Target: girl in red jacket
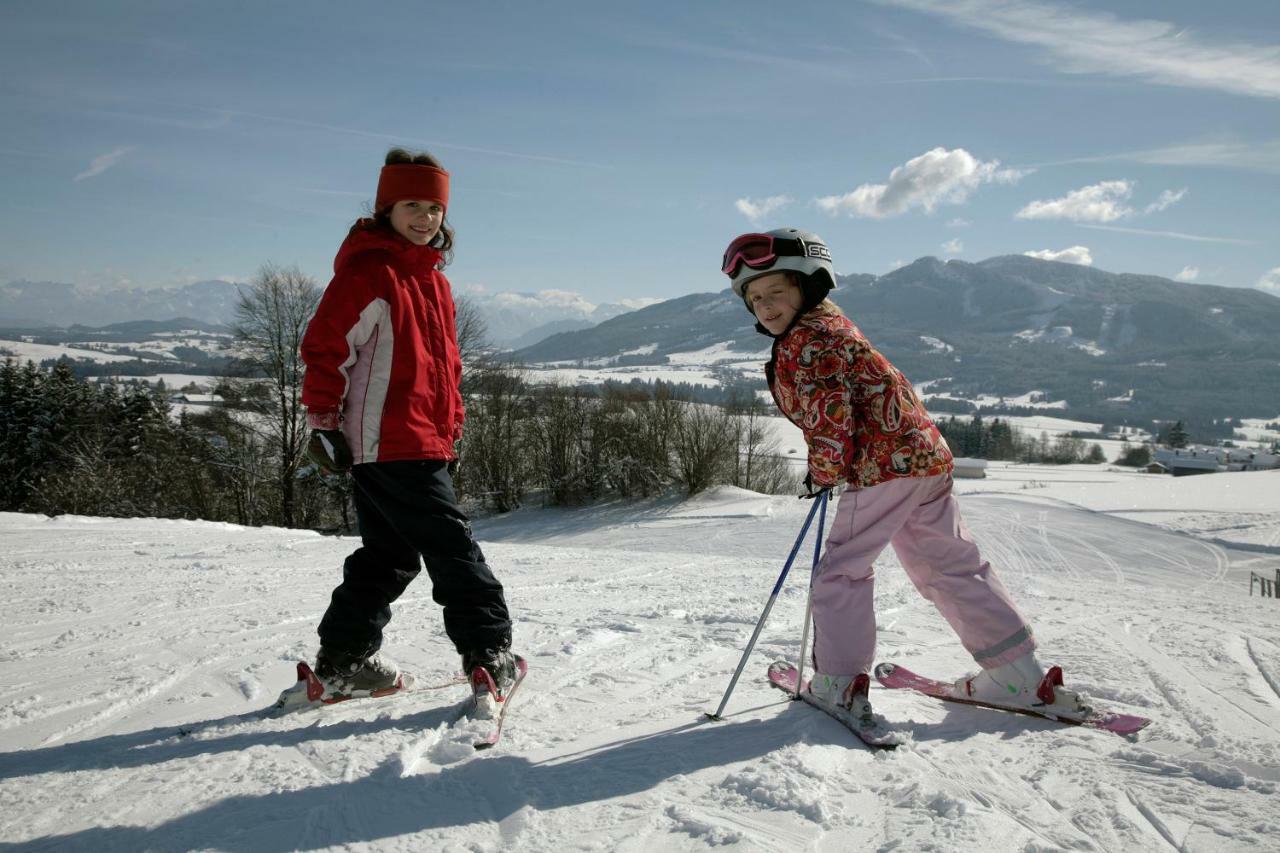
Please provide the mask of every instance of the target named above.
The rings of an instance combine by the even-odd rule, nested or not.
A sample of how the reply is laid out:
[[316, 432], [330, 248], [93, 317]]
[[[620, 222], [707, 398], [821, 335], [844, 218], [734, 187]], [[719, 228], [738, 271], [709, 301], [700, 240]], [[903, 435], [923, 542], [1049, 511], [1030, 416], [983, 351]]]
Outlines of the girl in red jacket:
[[[984, 561], [962, 522], [952, 487], [953, 458], [949, 448], [908, 381], [826, 296], [836, 285], [829, 248], [816, 235], [790, 228], [735, 238], [724, 255], [722, 268], [758, 322], [757, 329], [775, 339], [766, 378], [779, 409], [804, 432], [809, 451], [807, 484], [822, 490], [846, 485], [812, 588], [815, 674], [810, 689], [820, 701], [843, 708], [873, 725], [867, 694], [877, 635], [872, 590], [874, 559], [891, 543], [916, 588], [939, 609], [983, 671], [959, 680], [956, 687], [968, 696], [996, 702], [1044, 706], [1037, 694], [1048, 679], [1035, 657], [1033, 634], [988, 562]], [[1053, 713], [1080, 715], [1084, 706], [1077, 695], [1051, 683]]]
[[397, 684], [397, 666], [379, 652], [393, 603], [426, 564], [434, 600], [443, 606], [444, 627], [475, 683], [495, 685], [499, 702], [515, 679], [515, 659], [510, 650], [511, 625], [502, 587], [487, 564], [457, 501], [447, 467], [463, 429], [464, 411], [459, 386], [462, 366], [456, 339], [454, 301], [442, 269], [452, 254], [453, 232], [448, 223], [449, 175], [432, 156], [392, 149], [380, 174], [373, 217], [356, 222], [336, 255], [334, 275], [303, 338], [302, 355], [307, 367], [302, 397], [312, 431], [311, 457], [331, 471], [351, 471], [362, 546], [346, 559], [342, 579], [318, 628], [321, 644], [314, 671], [333, 695], [363, 695]]

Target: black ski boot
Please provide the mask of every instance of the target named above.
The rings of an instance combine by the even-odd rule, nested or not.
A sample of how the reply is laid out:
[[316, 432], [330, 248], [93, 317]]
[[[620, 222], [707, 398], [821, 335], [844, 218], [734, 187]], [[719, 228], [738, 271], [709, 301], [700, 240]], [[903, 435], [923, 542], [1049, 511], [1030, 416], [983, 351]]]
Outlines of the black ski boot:
[[399, 669], [394, 662], [376, 652], [368, 655], [354, 655], [331, 651], [321, 648], [318, 654], [314, 672], [330, 693], [347, 696], [368, 694], [393, 687], [397, 684], [400, 674]]
[[517, 673], [515, 657], [509, 648], [477, 650], [462, 654], [463, 671], [471, 677], [474, 692], [478, 695], [496, 693], [494, 699], [500, 702], [504, 700], [509, 690], [515, 682]]

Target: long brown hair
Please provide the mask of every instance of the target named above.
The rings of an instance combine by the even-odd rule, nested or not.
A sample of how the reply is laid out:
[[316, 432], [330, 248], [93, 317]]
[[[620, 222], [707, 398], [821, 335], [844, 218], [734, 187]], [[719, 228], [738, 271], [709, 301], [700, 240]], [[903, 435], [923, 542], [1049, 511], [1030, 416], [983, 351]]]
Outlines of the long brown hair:
[[[396, 147], [389, 150], [385, 157], [385, 165], [411, 164], [424, 165], [443, 169], [441, 162], [431, 154], [423, 151], [413, 151]], [[439, 250], [442, 257], [438, 268], [443, 269], [453, 261], [454, 231], [449, 223], [446, 212], [441, 224], [440, 230], [430, 245]], [[379, 210], [374, 210], [370, 217], [360, 219], [352, 226], [351, 231], [381, 228], [392, 230], [390, 219], [390, 207]]]

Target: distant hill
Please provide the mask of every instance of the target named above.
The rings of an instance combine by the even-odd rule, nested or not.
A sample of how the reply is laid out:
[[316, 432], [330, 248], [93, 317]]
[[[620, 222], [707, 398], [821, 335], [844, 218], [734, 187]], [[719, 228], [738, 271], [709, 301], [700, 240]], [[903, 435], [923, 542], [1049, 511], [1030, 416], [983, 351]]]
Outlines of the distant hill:
[[533, 293], [507, 291], [494, 294], [470, 294], [464, 289], [458, 294], [470, 301], [484, 322], [488, 341], [501, 349], [515, 350], [536, 344], [547, 337], [561, 332], [585, 329], [632, 310], [628, 305], [614, 303], [596, 304], [586, 301], [579, 293], [562, 290], [549, 290]]
[[0, 286], [0, 327], [66, 327], [79, 324], [92, 327], [143, 320], [165, 321], [179, 317], [191, 318], [210, 325], [225, 325], [232, 321], [238, 296], [238, 285], [223, 280], [207, 280], [171, 288], [126, 288], [98, 289], [57, 282], [12, 281]]
[[[883, 276], [844, 275], [832, 297], [874, 343], [917, 383], [934, 379], [929, 392], [1014, 397], [1041, 390], [1049, 400], [1066, 400], [1071, 414], [1097, 420], [1174, 416], [1182, 410], [1210, 417], [1274, 417], [1280, 408], [1280, 299], [1254, 290], [1182, 283], [1158, 277], [1112, 273], [1090, 267], [1014, 255], [974, 263], [925, 257]], [[663, 364], [666, 354], [700, 349], [721, 342], [738, 341], [740, 350], [758, 348], [762, 341], [741, 301], [728, 290], [680, 297], [619, 316], [586, 330], [558, 334], [515, 353], [526, 362], [577, 361], [647, 351], [640, 361]]]

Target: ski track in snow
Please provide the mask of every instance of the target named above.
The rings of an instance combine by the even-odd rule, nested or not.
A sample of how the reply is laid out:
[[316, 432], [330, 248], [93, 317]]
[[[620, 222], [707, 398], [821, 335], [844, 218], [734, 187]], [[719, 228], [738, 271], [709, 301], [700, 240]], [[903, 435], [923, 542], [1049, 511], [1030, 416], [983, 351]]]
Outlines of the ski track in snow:
[[[1280, 513], [1203, 508], [1156, 525], [1030, 493], [992, 491], [961, 497], [968, 527], [1037, 631], [1043, 661], [1063, 665], [1067, 681], [1109, 707], [1154, 718], [1148, 730], [1129, 738], [876, 688], [875, 707], [909, 737], [892, 753], [872, 753], [835, 722], [769, 688], [762, 674], [770, 659], [797, 656], [812, 545], [803, 547], [721, 722], [703, 721], [719, 702], [809, 505], [725, 488], [695, 499], [522, 512], [476, 521], [476, 533], [505, 585], [517, 624], [517, 650], [531, 662], [499, 748], [478, 754], [471, 745], [484, 726], [459, 720], [466, 686], [437, 689], [458, 667], [423, 575], [396, 606], [385, 647], [422, 686], [404, 694], [275, 717], [259, 714], [294, 677], [293, 663], [314, 655], [314, 627], [355, 541], [290, 531], [187, 522], [0, 515], [0, 617], [7, 628], [0, 662], [11, 688], [0, 702], [0, 849], [60, 850], [209, 849], [705, 850], [1262, 851], [1280, 834], [1280, 601], [1248, 597], [1248, 571], [1266, 571], [1270, 554], [1222, 543], [1224, 523], [1244, 545], [1275, 545]], [[975, 668], [942, 619], [915, 591], [889, 549], [877, 564], [879, 657], [946, 679]]]

